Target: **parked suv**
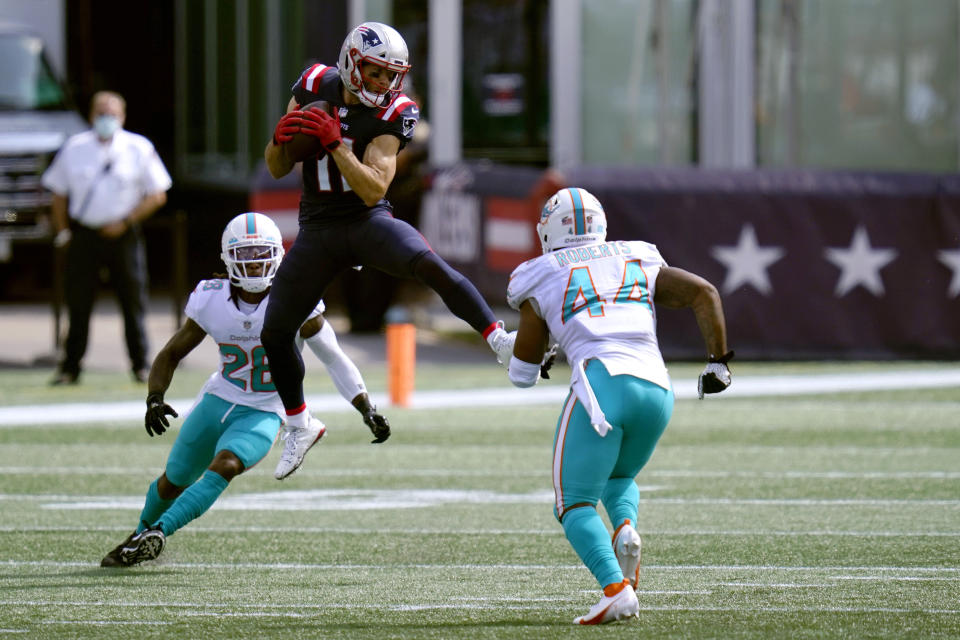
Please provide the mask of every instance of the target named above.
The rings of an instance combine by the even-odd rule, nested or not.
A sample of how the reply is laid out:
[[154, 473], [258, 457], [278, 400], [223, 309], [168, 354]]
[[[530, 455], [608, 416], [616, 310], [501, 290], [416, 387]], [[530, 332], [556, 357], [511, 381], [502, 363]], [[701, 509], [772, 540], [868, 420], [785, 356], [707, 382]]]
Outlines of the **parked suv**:
[[17, 26], [0, 25], [0, 261], [10, 260], [12, 241], [20, 239], [34, 239], [49, 236], [51, 227], [49, 217], [51, 195], [41, 187], [40, 176], [68, 136], [85, 129], [89, 126], [73, 106], [63, 85], [53, 73], [45, 55], [43, 43], [39, 37]]

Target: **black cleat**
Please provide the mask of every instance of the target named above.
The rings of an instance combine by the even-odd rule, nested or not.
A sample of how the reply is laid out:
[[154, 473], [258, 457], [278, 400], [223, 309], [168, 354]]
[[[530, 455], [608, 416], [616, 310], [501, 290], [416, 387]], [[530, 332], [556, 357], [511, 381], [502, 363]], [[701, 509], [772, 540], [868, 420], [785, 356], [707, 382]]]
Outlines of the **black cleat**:
[[102, 560], [100, 564], [101, 567], [122, 567], [127, 566], [120, 560], [120, 554], [124, 547], [128, 546], [132, 540], [137, 534], [136, 530], [128, 536], [125, 540], [107, 554]]
[[118, 555], [120, 563], [124, 566], [132, 566], [148, 560], [153, 560], [159, 556], [165, 545], [165, 536], [159, 528], [144, 530], [132, 537], [127, 544], [123, 545]]
[[79, 384], [79, 373], [59, 372], [55, 376], [49, 383], [50, 386], [62, 386], [75, 385]]

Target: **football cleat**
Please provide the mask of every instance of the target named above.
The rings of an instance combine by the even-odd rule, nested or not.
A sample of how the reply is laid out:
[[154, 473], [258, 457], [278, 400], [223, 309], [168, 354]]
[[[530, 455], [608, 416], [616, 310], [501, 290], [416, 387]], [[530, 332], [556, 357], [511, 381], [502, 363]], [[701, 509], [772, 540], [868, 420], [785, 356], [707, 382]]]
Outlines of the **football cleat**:
[[286, 422], [281, 438], [286, 442], [274, 475], [277, 480], [286, 478], [300, 467], [305, 456], [312, 446], [322, 438], [325, 433], [325, 425], [319, 420], [312, 416], [308, 416], [306, 427], [298, 427]]
[[603, 595], [598, 603], [592, 606], [586, 615], [575, 618], [574, 624], [587, 625], [597, 625], [630, 618], [639, 617], [639, 602], [635, 591], [629, 587], [628, 580], [624, 579], [624, 587], [617, 593], [612, 596]]
[[622, 572], [626, 579], [630, 582], [635, 591], [638, 585], [641, 563], [641, 537], [627, 519], [616, 531], [613, 538], [613, 548]]
[[508, 332], [504, 330], [502, 322], [498, 322], [497, 328], [488, 335], [486, 339], [488, 343], [496, 355], [499, 363], [508, 365], [513, 353], [517, 332]]
[[127, 544], [122, 547], [119, 554], [119, 560], [123, 566], [132, 566], [148, 560], [153, 560], [159, 556], [165, 545], [165, 534], [158, 528], [144, 530], [133, 536]]
[[128, 566], [121, 561], [120, 554], [123, 549], [130, 544], [133, 538], [138, 534], [135, 530], [121, 543], [107, 554], [102, 560], [100, 564], [101, 567], [121, 567]]

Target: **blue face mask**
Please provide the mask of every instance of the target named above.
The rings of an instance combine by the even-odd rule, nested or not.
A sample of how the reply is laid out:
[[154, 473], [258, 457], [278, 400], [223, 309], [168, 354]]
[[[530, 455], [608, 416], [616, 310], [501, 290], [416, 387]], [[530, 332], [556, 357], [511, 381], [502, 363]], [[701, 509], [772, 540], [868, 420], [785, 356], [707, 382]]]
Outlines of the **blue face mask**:
[[119, 119], [112, 115], [104, 114], [95, 118], [93, 125], [94, 130], [101, 139], [106, 140], [110, 138], [120, 127], [120, 123]]

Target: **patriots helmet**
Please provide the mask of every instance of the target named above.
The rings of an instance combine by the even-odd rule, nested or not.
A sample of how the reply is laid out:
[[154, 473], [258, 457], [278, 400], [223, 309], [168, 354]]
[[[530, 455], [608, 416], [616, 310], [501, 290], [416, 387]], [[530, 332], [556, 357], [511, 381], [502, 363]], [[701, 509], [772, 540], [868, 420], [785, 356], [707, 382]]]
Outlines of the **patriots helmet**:
[[222, 235], [221, 244], [222, 251], [221, 257], [226, 266], [231, 284], [251, 293], [263, 292], [270, 287], [284, 253], [281, 234], [276, 224], [266, 215], [254, 212], [247, 212], [237, 216], [228, 223]]
[[[408, 48], [402, 36], [393, 28], [385, 24], [377, 22], [364, 22], [352, 30], [347, 36], [343, 44], [339, 55], [338, 66], [339, 75], [345, 87], [365, 105], [371, 107], [384, 107], [390, 104], [402, 88], [404, 77], [410, 68]], [[385, 70], [392, 75], [388, 86], [380, 91], [366, 87], [362, 71], [364, 64], [372, 64]]]
[[548, 199], [542, 209], [540, 219], [536, 226], [537, 233], [544, 253], [559, 249], [587, 244], [602, 242], [606, 240], [607, 223], [604, 209], [596, 197], [583, 188], [563, 188]]

